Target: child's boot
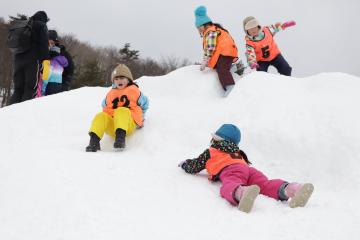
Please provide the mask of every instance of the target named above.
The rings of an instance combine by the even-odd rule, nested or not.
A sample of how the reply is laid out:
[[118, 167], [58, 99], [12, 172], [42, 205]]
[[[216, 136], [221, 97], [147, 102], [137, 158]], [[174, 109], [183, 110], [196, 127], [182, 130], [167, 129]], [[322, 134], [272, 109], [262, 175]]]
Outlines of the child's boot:
[[223, 97], [227, 97], [229, 94], [233, 89], [235, 85], [227, 85], [225, 88], [225, 90], [223, 94]]
[[248, 213], [250, 212], [253, 206], [254, 202], [260, 191], [260, 188], [256, 185], [253, 185], [249, 186], [239, 186], [235, 192], [234, 197], [235, 195], [235, 199], [239, 201], [238, 208], [240, 211]]
[[114, 144], [114, 148], [117, 150], [123, 150], [125, 147], [125, 143], [126, 131], [120, 128], [119, 128], [117, 129], [116, 130], [116, 135]]
[[90, 141], [89, 144], [86, 148], [86, 152], [97, 152], [95, 151], [100, 150], [100, 139], [95, 133], [91, 132], [89, 133], [90, 137]]
[[313, 193], [314, 188], [313, 184], [309, 183], [302, 184], [296, 183], [290, 183], [286, 186], [285, 191], [285, 195], [290, 198], [289, 206], [292, 208], [300, 207], [304, 207]]

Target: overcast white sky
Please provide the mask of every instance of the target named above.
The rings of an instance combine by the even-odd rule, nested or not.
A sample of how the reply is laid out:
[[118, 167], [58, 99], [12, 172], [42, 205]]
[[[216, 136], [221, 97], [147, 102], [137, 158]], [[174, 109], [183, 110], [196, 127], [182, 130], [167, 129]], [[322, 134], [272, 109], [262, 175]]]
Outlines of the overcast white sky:
[[187, 58], [192, 61], [197, 61], [201, 58], [202, 50], [202, 43], [194, 24], [194, 9], [200, 5], [205, 5], [212, 20], [221, 24], [230, 31], [237, 43], [240, 56], [244, 59], [244, 33], [242, 27], [242, 20], [247, 16], [252, 15], [258, 18], [262, 25], [268, 25], [279, 21], [294, 20], [298, 22], [297, 26], [280, 33], [276, 36], [276, 40], [283, 54], [293, 68], [293, 75], [301, 77], [323, 72], [344, 72], [360, 76], [360, 66], [359, 62], [360, 52], [359, 34], [360, 24], [360, 0], [336, 0], [326, 1], [304, 0], [260, 0], [252, 1], [230, 0], [213, 1], [181, 0], [177, 1], [163, 0], [140, 1], [136, 0], [89, 0], [85, 1], [65, 0], [58, 1], [32, 0], [0, 0], [0, 15], [7, 20], [9, 15], [20, 13], [31, 15], [38, 10], [45, 10], [51, 19], [48, 25], [49, 29], [54, 28], [61, 33], [72, 33], [79, 39], [97, 46], [111, 46], [122, 47], [125, 42], [131, 43], [133, 49], [140, 50], [141, 56], [158, 59], [162, 57], [175, 56], [181, 58]]

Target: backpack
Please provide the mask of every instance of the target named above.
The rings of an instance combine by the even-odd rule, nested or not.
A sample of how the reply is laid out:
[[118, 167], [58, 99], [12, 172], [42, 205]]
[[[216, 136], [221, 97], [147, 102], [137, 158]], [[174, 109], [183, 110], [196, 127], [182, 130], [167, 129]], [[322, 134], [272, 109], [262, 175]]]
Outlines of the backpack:
[[32, 19], [18, 19], [14, 18], [10, 23], [10, 25], [7, 40], [7, 45], [15, 54], [27, 52], [31, 47], [32, 39], [31, 40], [32, 26]]

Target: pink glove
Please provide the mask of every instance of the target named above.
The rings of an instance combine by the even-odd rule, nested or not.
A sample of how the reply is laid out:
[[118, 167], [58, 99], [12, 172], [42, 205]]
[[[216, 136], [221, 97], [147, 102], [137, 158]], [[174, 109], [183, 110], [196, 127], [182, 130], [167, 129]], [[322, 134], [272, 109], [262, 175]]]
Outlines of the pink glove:
[[254, 63], [251, 63], [250, 67], [251, 69], [255, 69], [259, 68], [259, 66], [257, 62], [252, 62]]
[[283, 30], [289, 27], [295, 26], [296, 24], [296, 22], [294, 21], [290, 21], [283, 23], [281, 27], [282, 27]]

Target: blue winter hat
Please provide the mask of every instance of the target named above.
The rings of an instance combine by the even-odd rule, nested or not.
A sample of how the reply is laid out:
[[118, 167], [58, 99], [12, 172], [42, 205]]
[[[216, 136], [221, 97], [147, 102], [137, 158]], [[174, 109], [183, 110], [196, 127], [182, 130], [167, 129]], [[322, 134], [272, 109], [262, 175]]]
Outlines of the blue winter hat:
[[232, 124], [223, 124], [215, 133], [214, 135], [217, 137], [221, 137], [220, 138], [234, 143], [238, 145], [240, 143], [241, 137], [241, 133], [239, 128]]
[[196, 8], [194, 12], [195, 14], [195, 24], [197, 28], [207, 23], [212, 22], [210, 18], [207, 16], [206, 11], [207, 11], [205, 6], [200, 6]]

